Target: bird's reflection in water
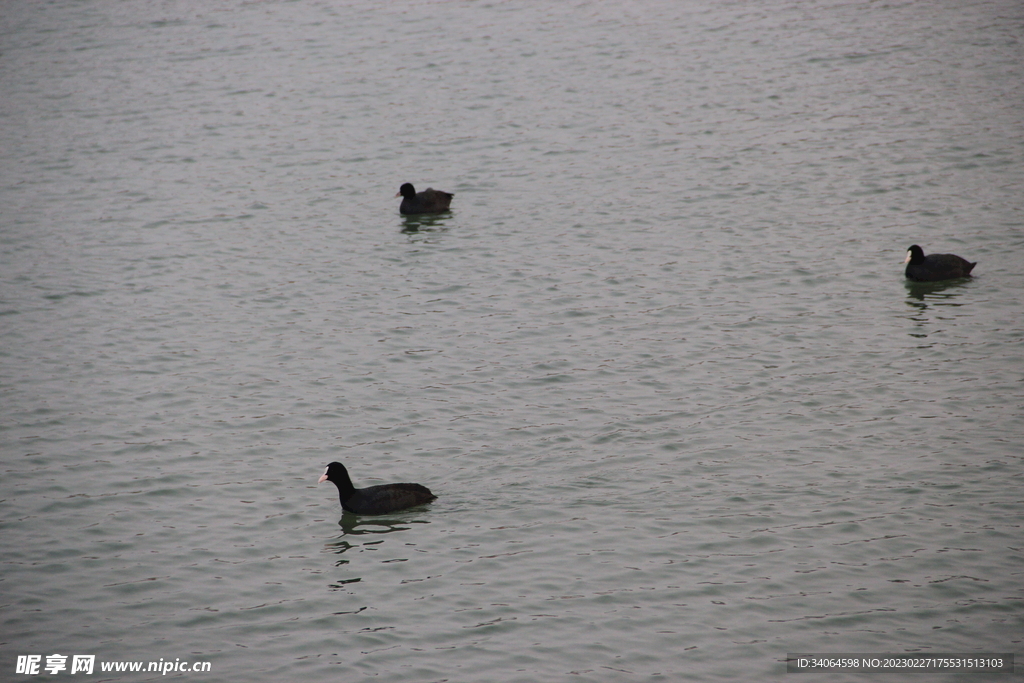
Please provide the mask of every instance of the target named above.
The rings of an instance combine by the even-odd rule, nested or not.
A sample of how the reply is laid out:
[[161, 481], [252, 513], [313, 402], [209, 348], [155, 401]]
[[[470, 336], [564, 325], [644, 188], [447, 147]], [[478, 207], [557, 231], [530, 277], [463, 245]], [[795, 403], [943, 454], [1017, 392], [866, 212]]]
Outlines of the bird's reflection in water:
[[[325, 544], [325, 551], [335, 554], [340, 555], [354, 549], [358, 549], [383, 543], [383, 539], [370, 540], [376, 536], [409, 530], [413, 524], [427, 524], [427, 521], [398, 517], [394, 515], [371, 517], [356, 515], [345, 511], [338, 523], [342, 528], [342, 537], [330, 541]], [[361, 542], [356, 538], [346, 537], [368, 537]], [[338, 564], [345, 564], [348, 560], [339, 560]]]
[[[373, 538], [379, 535], [409, 530], [414, 524], [428, 524], [426, 520], [415, 520], [404, 516], [386, 515], [370, 517], [358, 515], [345, 511], [338, 523], [342, 530], [342, 536], [326, 543], [325, 552], [341, 556], [350, 551], [362, 552], [368, 550], [374, 550], [373, 546], [378, 546], [384, 542], [384, 538]], [[346, 584], [358, 583], [362, 579], [357, 577], [333, 581], [328, 587], [332, 590], [343, 590]], [[347, 564], [351, 561], [340, 556], [335, 563], [336, 568]], [[354, 537], [365, 537], [360, 539]]]
[[412, 520], [406, 514], [398, 513], [371, 516], [358, 515], [345, 511], [338, 523], [341, 527], [344, 535], [359, 535], [384, 534], [408, 530], [410, 524], [428, 524], [427, 520]]
[[407, 234], [419, 234], [442, 233], [447, 230], [445, 224], [451, 216], [450, 214], [416, 214], [418, 215], [402, 216], [402, 228], [401, 232]]
[[[924, 338], [928, 337], [927, 325], [942, 319], [937, 313], [937, 307], [958, 307], [966, 305], [955, 301], [964, 291], [964, 287], [973, 281], [969, 279], [952, 280], [935, 282], [915, 282], [908, 280], [904, 283], [907, 290], [907, 305], [912, 309], [909, 316], [915, 325], [915, 331], [909, 332], [910, 336], [918, 338]], [[933, 309], [930, 315], [928, 309]]]
[[971, 284], [974, 280], [967, 278], [932, 282], [915, 282], [907, 279], [904, 283], [908, 293], [908, 298], [923, 302], [927, 296], [939, 300], [953, 299], [961, 293], [965, 286]]

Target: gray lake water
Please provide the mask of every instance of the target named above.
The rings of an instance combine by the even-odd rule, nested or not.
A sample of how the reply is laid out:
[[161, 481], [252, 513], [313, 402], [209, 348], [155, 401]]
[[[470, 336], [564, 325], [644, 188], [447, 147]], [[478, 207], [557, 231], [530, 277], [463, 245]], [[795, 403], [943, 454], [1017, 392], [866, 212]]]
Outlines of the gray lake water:
[[[95, 680], [486, 682], [785, 679], [787, 652], [1021, 653], [1024, 636], [1024, 305], [1024, 7], [1018, 2], [396, 2], [5, 2], [0, 3], [0, 430], [3, 544], [0, 671], [13, 681], [18, 655], [96, 655]], [[335, 487], [315, 481], [331, 460], [345, 462], [358, 485], [416, 480], [440, 495], [434, 504], [381, 518], [342, 516]], [[974, 279], [914, 287], [903, 279], [904, 252], [912, 244], [978, 261]], [[403, 181], [456, 193], [450, 215], [403, 219], [393, 196]], [[99, 661], [209, 661], [206, 674], [100, 673]], [[914, 680], [1006, 680], [1006, 675], [930, 674]], [[799, 680], [862, 681], [865, 675], [808, 675]]]

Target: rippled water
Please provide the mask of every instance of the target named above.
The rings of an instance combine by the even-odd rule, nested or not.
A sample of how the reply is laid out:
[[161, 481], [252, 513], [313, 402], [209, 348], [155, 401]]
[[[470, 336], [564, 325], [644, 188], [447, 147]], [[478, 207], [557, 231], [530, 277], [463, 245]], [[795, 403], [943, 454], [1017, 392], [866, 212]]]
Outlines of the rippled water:
[[[95, 654], [98, 660], [209, 660], [212, 672], [182, 676], [201, 681], [364, 680], [390, 681], [759, 680], [784, 677], [786, 652], [1014, 652], [1022, 640], [1021, 526], [1024, 191], [1024, 9], [1003, 0], [987, 3], [343, 3], [4, 3], [0, 15], [0, 314], [2, 377], [3, 671], [13, 672], [18, 654]], [[328, 461], [343, 460], [359, 485], [418, 480], [441, 496], [430, 506], [382, 518], [342, 516], [334, 487], [314, 485]], [[972, 280], [908, 286], [900, 264], [910, 243], [979, 261]], [[402, 219], [392, 196], [404, 181], [456, 192], [451, 215]], [[118, 674], [96, 680], [160, 680], [159, 674]]]

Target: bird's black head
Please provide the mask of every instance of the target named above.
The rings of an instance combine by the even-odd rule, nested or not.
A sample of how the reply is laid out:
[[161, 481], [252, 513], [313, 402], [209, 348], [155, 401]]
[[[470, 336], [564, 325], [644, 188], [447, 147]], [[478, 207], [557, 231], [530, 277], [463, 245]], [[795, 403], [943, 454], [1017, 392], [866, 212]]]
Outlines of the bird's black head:
[[410, 183], [404, 183], [400, 188], [399, 194], [405, 198], [413, 198], [417, 195], [413, 185]]
[[905, 263], [915, 265], [924, 262], [925, 258], [923, 250], [920, 246], [915, 244], [909, 247]]
[[318, 480], [318, 484], [324, 481], [330, 481], [336, 484], [341, 489], [348, 489], [353, 487], [352, 482], [346, 469], [341, 463], [335, 462], [331, 462], [326, 468], [324, 472]]

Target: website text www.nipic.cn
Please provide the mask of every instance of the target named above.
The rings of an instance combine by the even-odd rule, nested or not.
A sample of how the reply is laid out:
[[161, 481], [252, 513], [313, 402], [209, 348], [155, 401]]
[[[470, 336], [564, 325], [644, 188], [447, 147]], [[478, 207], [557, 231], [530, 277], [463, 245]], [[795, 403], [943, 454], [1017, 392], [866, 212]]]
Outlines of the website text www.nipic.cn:
[[55, 653], [51, 655], [19, 655], [17, 659], [15, 673], [29, 675], [66, 673], [71, 674], [93, 674], [96, 669], [103, 673], [118, 672], [135, 672], [158, 673], [165, 675], [169, 673], [205, 673], [211, 671], [211, 663], [182, 661], [178, 657], [174, 661], [161, 659], [157, 661], [101, 661], [97, 664], [95, 655], [64, 655]]

